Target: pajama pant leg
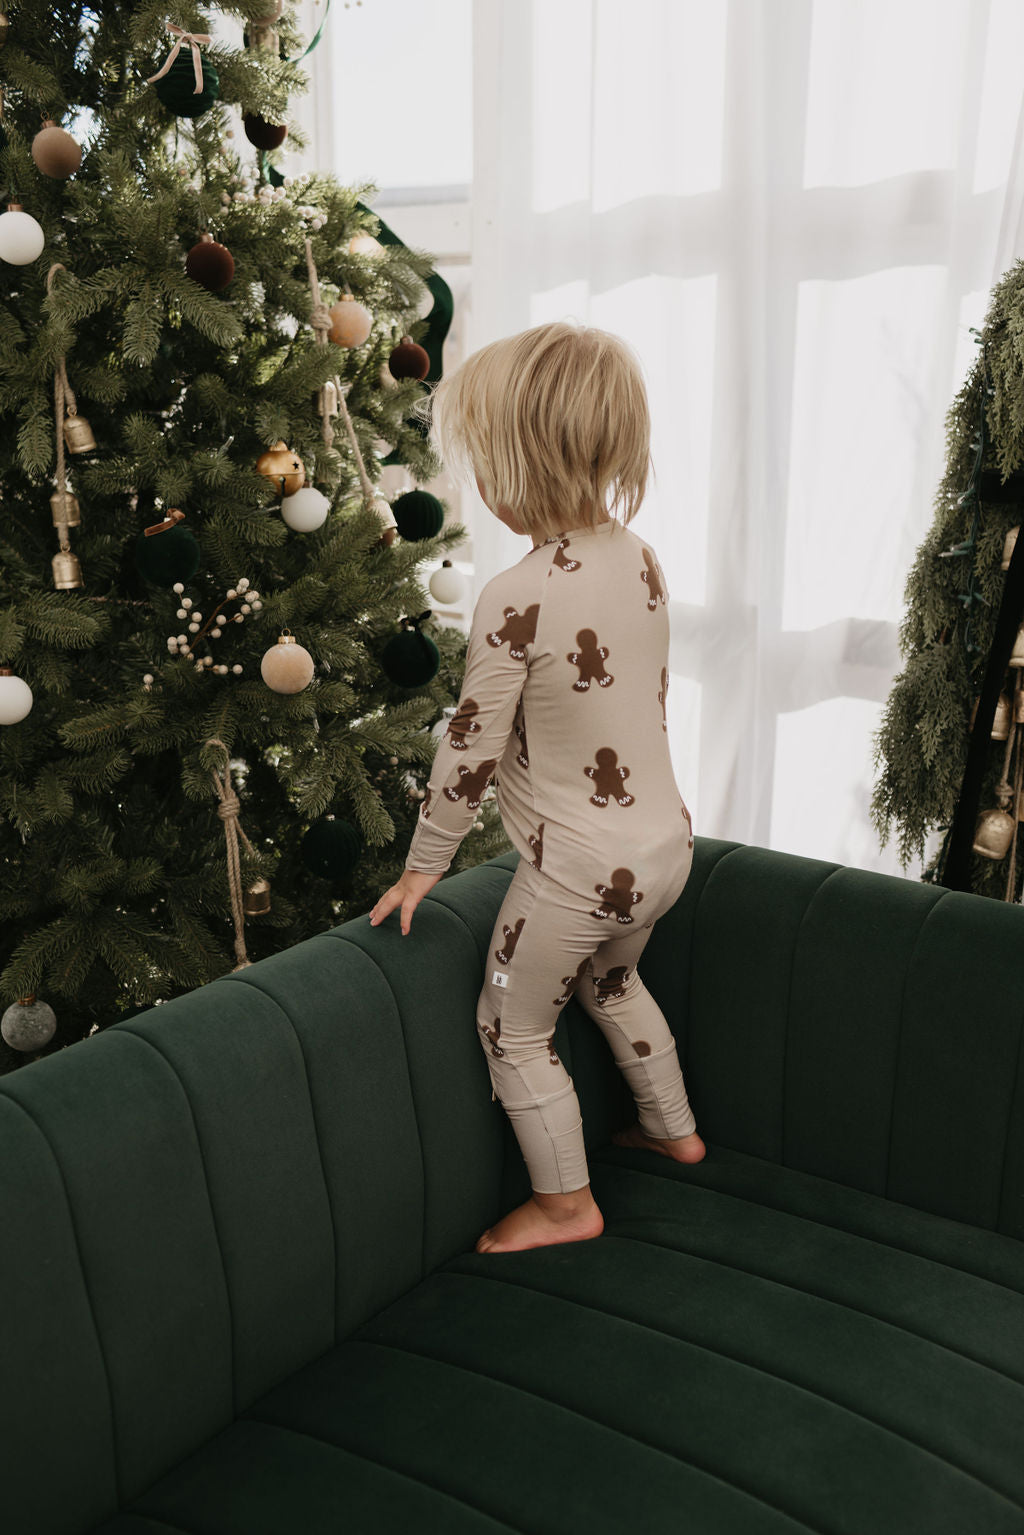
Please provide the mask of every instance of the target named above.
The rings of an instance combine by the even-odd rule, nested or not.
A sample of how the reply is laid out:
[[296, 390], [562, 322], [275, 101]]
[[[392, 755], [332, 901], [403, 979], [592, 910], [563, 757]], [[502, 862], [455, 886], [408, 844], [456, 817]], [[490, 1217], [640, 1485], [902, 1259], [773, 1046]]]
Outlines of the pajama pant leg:
[[657, 919], [673, 906], [685, 883], [685, 878], [668, 890], [644, 927], [626, 929], [623, 936], [609, 939], [597, 952], [576, 993], [577, 1000], [602, 1031], [636, 1101], [640, 1128], [656, 1139], [677, 1139], [694, 1133], [697, 1125], [688, 1101], [674, 1039], [663, 1014], [635, 969]]
[[[636, 916], [625, 922], [597, 915], [589, 904], [521, 860], [499, 912], [486, 959], [485, 982], [478, 1002], [477, 1025], [495, 1094], [507, 1112], [528, 1169], [533, 1190], [542, 1193], [573, 1192], [589, 1183], [579, 1105], [570, 1076], [554, 1051], [553, 1038], [558, 1016], [578, 987], [584, 1005], [613, 1043], [613, 1052], [639, 1102], [644, 1127], [657, 1136], [689, 1134], [693, 1127], [670, 1032], [660, 1011], [635, 976], [635, 963], [657, 917], [673, 903], [685, 882], [685, 873], [655, 899], [644, 926]], [[634, 970], [624, 999], [583, 990], [592, 959], [602, 980], [627, 960]], [[635, 1046], [646, 1042], [651, 1047], [647, 1057]]]

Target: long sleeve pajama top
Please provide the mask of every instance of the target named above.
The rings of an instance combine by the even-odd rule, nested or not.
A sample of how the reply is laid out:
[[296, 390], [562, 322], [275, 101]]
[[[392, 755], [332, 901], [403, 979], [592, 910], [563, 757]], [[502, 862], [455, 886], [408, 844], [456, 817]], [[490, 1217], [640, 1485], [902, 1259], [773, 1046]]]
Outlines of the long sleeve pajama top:
[[619, 522], [611, 519], [594, 530], [575, 530], [549, 539], [485, 585], [474, 612], [458, 709], [438, 747], [405, 868], [432, 874], [444, 873], [476, 817], [485, 788], [494, 777], [501, 820], [512, 843], [529, 863], [573, 893], [590, 899], [599, 886], [627, 908], [636, 891], [684, 859], [693, 831], [674, 777], [666, 730], [669, 626], [666, 583], [653, 549]]

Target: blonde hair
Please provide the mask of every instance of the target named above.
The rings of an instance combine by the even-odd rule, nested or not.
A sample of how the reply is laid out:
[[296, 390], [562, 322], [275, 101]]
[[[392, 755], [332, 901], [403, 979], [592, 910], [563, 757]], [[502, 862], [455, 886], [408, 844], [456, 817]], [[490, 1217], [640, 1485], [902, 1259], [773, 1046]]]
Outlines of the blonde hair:
[[641, 507], [650, 467], [650, 420], [640, 361], [623, 340], [602, 330], [562, 321], [541, 325], [488, 345], [475, 353], [436, 387], [432, 397], [434, 432], [446, 463], [475, 472], [488, 488], [488, 501], [509, 508], [527, 533], [548, 538], [578, 523], [593, 527], [620, 509], [622, 522], [627, 525]]

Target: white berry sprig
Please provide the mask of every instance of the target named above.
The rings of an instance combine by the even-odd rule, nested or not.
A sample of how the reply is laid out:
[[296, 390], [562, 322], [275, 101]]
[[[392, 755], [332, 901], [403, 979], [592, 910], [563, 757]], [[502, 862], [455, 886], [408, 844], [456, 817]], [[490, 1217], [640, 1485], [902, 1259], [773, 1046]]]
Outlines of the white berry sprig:
[[[179, 596], [181, 604], [176, 616], [187, 623], [187, 632], [168, 636], [167, 647], [170, 654], [190, 657], [198, 670], [210, 670], [219, 675], [240, 675], [243, 671], [242, 664], [215, 664], [213, 654], [197, 655], [197, 645], [206, 637], [210, 641], [220, 638], [230, 622], [243, 623], [247, 617], [260, 611], [263, 605], [259, 593], [250, 583], [248, 577], [241, 577], [234, 588], [228, 590], [223, 600], [215, 606], [213, 613], [204, 623], [202, 612], [195, 608], [192, 600], [184, 595], [184, 583], [175, 583], [173, 590]], [[232, 602], [239, 602], [239, 610], [230, 615], [223, 610]]]

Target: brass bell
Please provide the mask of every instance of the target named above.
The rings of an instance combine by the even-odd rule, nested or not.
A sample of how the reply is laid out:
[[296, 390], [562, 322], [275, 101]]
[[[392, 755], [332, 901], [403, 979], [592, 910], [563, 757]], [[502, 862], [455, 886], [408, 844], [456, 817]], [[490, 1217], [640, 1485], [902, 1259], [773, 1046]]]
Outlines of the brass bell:
[[317, 411], [319, 415], [337, 416], [339, 412], [337, 389], [333, 381], [328, 380], [321, 388], [318, 394]]
[[257, 23], [250, 22], [249, 31], [249, 39], [251, 48], [255, 51], [267, 51], [278, 57], [280, 45], [278, 32], [271, 26], [262, 26]]
[[77, 454], [95, 451], [97, 446], [91, 427], [87, 419], [77, 414], [73, 415], [69, 414], [65, 419], [63, 429], [66, 447], [70, 453]]
[[243, 910], [246, 915], [254, 915], [269, 912], [271, 908], [271, 888], [269, 882], [264, 878], [258, 878], [248, 886], [245, 892], [243, 902]]
[[[990, 733], [991, 740], [1006, 740], [1010, 730], [1012, 707], [1010, 695], [1005, 691], [1000, 693], [996, 706]], [[973, 729], [981, 697], [975, 699], [970, 718], [970, 727]]]
[[55, 527], [81, 527], [80, 506], [76, 496], [67, 487], [64, 490], [58, 490], [50, 497], [50, 501], [53, 523]]
[[981, 856], [994, 860], [1002, 859], [1008, 851], [1016, 829], [1016, 819], [1000, 808], [982, 812], [977, 821], [973, 847], [973, 851]]
[[61, 545], [61, 551], [53, 557], [52, 565], [54, 584], [57, 590], [66, 590], [80, 588], [84, 585], [79, 559], [70, 551], [70, 547], [66, 541]]
[[1018, 630], [1014, 643], [1013, 649], [1008, 663], [1010, 667], [1017, 668], [1024, 667], [1024, 624]]
[[1007, 533], [1004, 542], [1001, 565], [1001, 570], [1005, 572], [1008, 570], [1010, 562], [1016, 543], [1019, 532], [1019, 526], [1010, 529]]

